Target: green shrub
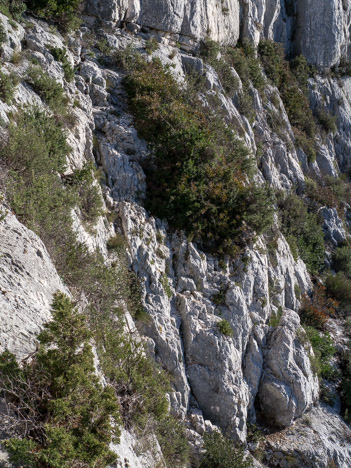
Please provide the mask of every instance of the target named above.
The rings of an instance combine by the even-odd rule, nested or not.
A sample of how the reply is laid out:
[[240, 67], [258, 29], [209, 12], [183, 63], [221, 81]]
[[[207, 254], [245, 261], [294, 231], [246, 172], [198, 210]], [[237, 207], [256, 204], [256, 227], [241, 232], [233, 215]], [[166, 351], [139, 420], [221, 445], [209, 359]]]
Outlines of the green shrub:
[[272, 314], [269, 321], [269, 326], [274, 327], [275, 327], [279, 326], [281, 318], [283, 314], [283, 308], [280, 306], [279, 305], [277, 312], [272, 313]]
[[16, 88], [19, 82], [19, 80], [17, 76], [13, 74], [5, 74], [0, 71], [0, 99], [6, 103], [7, 104], [11, 104], [13, 99]]
[[121, 234], [116, 234], [116, 235], [110, 238], [107, 242], [107, 249], [110, 250], [114, 250], [118, 251], [123, 250], [126, 248], [126, 241], [125, 237]]
[[189, 466], [189, 446], [188, 444], [184, 425], [173, 417], [169, 415], [167, 415], [156, 425], [155, 430], [156, 435], [161, 447], [162, 453], [168, 466], [174, 468], [182, 468], [185, 466]]
[[219, 305], [225, 305], [226, 294], [227, 292], [227, 288], [223, 288], [225, 289], [221, 289], [217, 294], [213, 295], [211, 299], [214, 304]]
[[205, 454], [200, 464], [200, 468], [248, 468], [252, 465], [250, 459], [246, 459], [245, 456], [244, 450], [241, 446], [235, 445], [233, 441], [223, 436], [221, 433], [215, 431], [211, 433], [206, 433], [204, 436], [204, 444]]
[[310, 206], [316, 211], [323, 206], [334, 207], [336, 208], [340, 217], [344, 218], [344, 209], [345, 203], [351, 203], [351, 194], [350, 185], [347, 180], [348, 179], [330, 177], [329, 175], [324, 177], [321, 177], [315, 180], [306, 178], [306, 185], [305, 192], [309, 199]]
[[[207, 40], [202, 43], [200, 51], [200, 55], [211, 65], [214, 67], [227, 94], [231, 95], [238, 90], [238, 83], [236, 78], [232, 72], [232, 66], [241, 78], [243, 88], [239, 95], [239, 109], [250, 121], [254, 121], [255, 117], [255, 111], [253, 105], [253, 98], [250, 93], [250, 82], [258, 90], [262, 92], [266, 84], [253, 44], [246, 42], [240, 46], [234, 47], [221, 47], [215, 41]], [[222, 58], [217, 58], [220, 52]]]
[[336, 353], [336, 349], [333, 343], [333, 340], [328, 332], [323, 333], [311, 326], [305, 326], [304, 328], [306, 332], [308, 338], [312, 346], [314, 353], [314, 357], [312, 361], [313, 365], [313, 369], [315, 373], [323, 378], [327, 379], [331, 379], [335, 376], [335, 372], [330, 362], [330, 360], [334, 355]]
[[65, 94], [62, 86], [53, 78], [52, 78], [44, 71], [38, 66], [33, 66], [29, 68], [28, 73], [27, 81], [33, 89], [46, 103], [50, 107], [53, 112], [60, 114], [64, 114], [68, 103], [68, 100]]
[[332, 259], [332, 266], [336, 272], [343, 272], [348, 279], [351, 279], [351, 247], [347, 245], [347, 246], [340, 247], [336, 248], [333, 252]]
[[227, 94], [232, 95], [237, 91], [239, 83], [237, 79], [232, 72], [231, 65], [227, 62], [225, 57], [218, 58], [219, 53], [223, 51], [219, 45], [219, 44], [214, 41], [210, 40], [206, 40], [201, 43], [200, 54], [215, 70], [224, 89]]
[[27, 6], [29, 10], [49, 21], [54, 21], [59, 27], [59, 28], [65, 32], [71, 30], [77, 29], [81, 22], [78, 15], [82, 11], [83, 5], [83, 0], [50, 0], [49, 2], [46, 0], [27, 0]]
[[219, 332], [226, 336], [231, 337], [233, 336], [233, 330], [229, 322], [228, 321], [224, 319], [224, 320], [219, 321], [217, 325]]
[[347, 278], [345, 274], [341, 270], [335, 275], [329, 275], [326, 280], [326, 285], [328, 293], [334, 298], [339, 301], [341, 306], [345, 309], [349, 310], [351, 305], [351, 279]]
[[0, 46], [4, 44], [7, 40], [7, 35], [6, 30], [1, 20], [0, 22]]
[[20, 21], [21, 18], [26, 9], [26, 6], [24, 1], [20, 0], [0, 0], [0, 12], [10, 18], [12, 18], [16, 21]]
[[281, 198], [278, 202], [280, 222], [282, 231], [293, 250], [297, 248], [298, 253], [307, 266], [310, 272], [313, 273], [320, 271], [324, 263], [324, 256], [325, 250], [324, 239], [324, 235], [317, 215], [313, 213], [309, 213], [305, 204], [297, 195], [291, 194], [284, 198]]
[[82, 218], [88, 227], [94, 226], [99, 216], [103, 215], [103, 202], [100, 190], [95, 183], [95, 174], [94, 176], [95, 166], [91, 163], [86, 163], [83, 168], [74, 172], [71, 176], [71, 184], [73, 189], [77, 196], [77, 206], [79, 207]]
[[22, 367], [17, 366], [14, 356], [5, 351], [0, 357], [0, 379], [2, 392], [17, 415], [26, 422], [26, 429], [22, 437], [8, 440], [4, 443], [13, 461], [36, 466], [56, 467], [73, 466], [98, 466], [103, 467], [115, 461], [116, 455], [108, 449], [110, 442], [118, 437], [120, 421], [118, 401], [111, 386], [102, 387], [95, 373], [93, 353], [89, 341], [91, 335], [87, 327], [86, 317], [77, 312], [72, 302], [62, 293], [57, 293], [54, 297], [52, 308], [53, 320], [45, 325], [38, 338], [40, 345], [39, 350], [30, 361], [23, 361]]
[[153, 36], [147, 40], [145, 44], [145, 49], [148, 55], [152, 55], [152, 53], [159, 49], [159, 45], [155, 37]]
[[168, 278], [166, 274], [165, 274], [161, 277], [160, 281], [165, 292], [168, 298], [171, 299], [173, 295], [172, 291], [169, 284]]
[[177, 84], [170, 72], [164, 69], [158, 60], [148, 63], [139, 63], [124, 82], [128, 93], [130, 109], [134, 116], [137, 129], [153, 149], [154, 157], [145, 163], [144, 168], [147, 174], [148, 188], [146, 207], [158, 217], [168, 219], [173, 227], [185, 230], [189, 237], [203, 244], [205, 248], [220, 253], [237, 254], [243, 245], [256, 235], [262, 233], [272, 222], [273, 207], [271, 191], [265, 186], [260, 187], [247, 179], [247, 175], [252, 174], [252, 158], [247, 148], [220, 119], [203, 108], [196, 95], [191, 100]]
[[66, 51], [64, 49], [56, 47], [49, 47], [49, 49], [55, 60], [60, 61], [64, 72], [65, 79], [69, 82], [73, 80], [74, 76], [74, 70], [71, 65], [68, 59]]
[[351, 421], [351, 343], [349, 340], [346, 350], [342, 353], [341, 360], [341, 369], [342, 373], [341, 384], [341, 393], [342, 413], [344, 418], [349, 425]]
[[36, 176], [55, 172], [62, 174], [66, 168], [66, 156], [70, 149], [66, 141], [66, 135], [61, 125], [57, 124], [55, 119], [37, 108], [32, 109], [16, 115], [9, 127], [9, 140], [7, 146], [1, 152], [1, 156], [10, 168], [19, 173], [24, 177], [25, 173], [31, 179], [33, 170]]
[[331, 115], [327, 112], [325, 110], [319, 109], [317, 112], [317, 117], [319, 122], [323, 129], [326, 133], [334, 133], [337, 131], [336, 118], [336, 117]]
[[206, 41], [201, 42], [200, 47], [200, 54], [206, 61], [210, 63], [215, 60], [217, 60], [218, 56], [219, 55], [221, 51], [221, 47], [219, 43], [215, 41], [208, 39], [204, 40]]
[[123, 49], [118, 49], [112, 54], [111, 59], [112, 64], [113, 64], [119, 68], [121, 68], [126, 71], [129, 72], [135, 68], [142, 60], [140, 55], [130, 43], [128, 46]]
[[268, 77], [272, 83], [278, 88], [296, 138], [296, 144], [302, 148], [309, 158], [310, 163], [315, 160], [315, 145], [314, 141], [316, 132], [316, 127], [310, 107], [309, 103], [307, 82], [308, 76], [312, 73], [305, 60], [302, 56], [298, 57], [289, 64], [285, 59], [284, 49], [282, 44], [269, 41], [261, 41], [259, 45], [259, 52], [263, 66]]
[[266, 85], [266, 81], [262, 72], [260, 61], [257, 57], [254, 45], [248, 41], [244, 41], [242, 45], [234, 48], [230, 47], [226, 48], [226, 59], [231, 63], [241, 78], [244, 88], [248, 89], [249, 81], [251, 81], [253, 85], [258, 91], [262, 92]]

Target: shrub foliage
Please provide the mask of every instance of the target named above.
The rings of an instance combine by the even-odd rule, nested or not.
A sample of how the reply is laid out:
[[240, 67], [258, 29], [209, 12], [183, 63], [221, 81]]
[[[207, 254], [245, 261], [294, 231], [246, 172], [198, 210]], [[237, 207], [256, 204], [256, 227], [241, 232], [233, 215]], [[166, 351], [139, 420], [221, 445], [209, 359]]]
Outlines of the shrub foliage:
[[145, 166], [148, 184], [147, 208], [158, 217], [168, 219], [172, 226], [186, 231], [189, 237], [201, 242], [205, 248], [221, 253], [235, 254], [257, 234], [261, 233], [271, 224], [273, 211], [271, 194], [266, 186], [258, 186], [247, 179], [253, 172], [252, 161], [248, 150], [226, 125], [203, 107], [196, 96], [189, 97], [178, 85], [168, 70], [164, 70], [160, 62], [155, 60], [148, 63], [139, 61], [132, 72], [124, 79], [129, 98], [130, 108], [135, 118], [135, 124], [140, 134], [150, 145], [153, 150], [153, 156]]
[[78, 15], [82, 10], [83, 4], [83, 0], [26, 0], [26, 3], [29, 10], [44, 18], [55, 22], [64, 31], [75, 29], [80, 26], [80, 21]]
[[17, 365], [15, 357], [6, 351], [0, 357], [0, 385], [7, 402], [19, 417], [18, 424], [22, 430], [22, 438], [14, 438], [7, 440], [5, 444], [10, 453], [13, 462], [54, 468], [71, 466], [92, 467], [104, 467], [115, 460], [115, 454], [109, 450], [109, 444], [113, 438], [119, 435], [119, 403], [111, 386], [101, 386], [95, 372], [93, 355], [89, 341], [91, 335], [88, 329], [85, 316], [78, 313], [71, 301], [61, 293], [56, 293], [52, 306], [53, 320], [44, 326], [44, 330], [38, 337], [40, 345], [36, 354], [21, 367]]
[[317, 273], [322, 267], [324, 263], [324, 256], [325, 250], [324, 239], [324, 235], [317, 215], [308, 211], [307, 207], [301, 198], [294, 194], [291, 194], [285, 197], [281, 197], [278, 202], [279, 211], [279, 215], [281, 223], [281, 229], [289, 244], [295, 259], [300, 256], [307, 266], [311, 273]]
[[312, 72], [306, 60], [303, 56], [299, 56], [289, 63], [285, 58], [284, 48], [282, 44], [269, 41], [261, 41], [259, 45], [259, 52], [263, 66], [268, 77], [272, 83], [278, 88], [295, 135], [297, 144], [302, 148], [309, 158], [312, 163], [315, 159], [316, 155], [314, 140], [316, 132], [316, 127], [312, 112], [309, 104], [307, 82], [308, 78]]
[[219, 432], [214, 431], [214, 432], [204, 434], [204, 444], [205, 454], [200, 464], [200, 468], [249, 468], [251, 465], [251, 461], [245, 457], [243, 448], [235, 445], [233, 441], [225, 437]]

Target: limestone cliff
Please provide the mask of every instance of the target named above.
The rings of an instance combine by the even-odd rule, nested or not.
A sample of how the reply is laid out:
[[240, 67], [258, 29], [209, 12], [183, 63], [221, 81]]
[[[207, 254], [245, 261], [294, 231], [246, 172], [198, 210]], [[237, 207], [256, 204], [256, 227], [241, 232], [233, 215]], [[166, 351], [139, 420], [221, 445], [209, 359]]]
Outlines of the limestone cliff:
[[[66, 131], [70, 149], [66, 174], [93, 160], [104, 175], [101, 187], [105, 205], [114, 220], [101, 213], [93, 230], [88, 230], [78, 209], [72, 213], [76, 235], [90, 250], [99, 249], [107, 263], [114, 260], [107, 248], [109, 239], [117, 234], [126, 237], [128, 263], [140, 281], [143, 307], [151, 319], [135, 325], [130, 317], [129, 327], [146, 342], [149, 353], [172, 377], [172, 390], [169, 394], [171, 412], [185, 422], [196, 465], [201, 453], [202, 436], [218, 427], [229, 437], [245, 444], [245, 449], [253, 455], [252, 466], [347, 467], [351, 465], [351, 429], [342, 419], [337, 384], [318, 378], [313, 363], [314, 353], [302, 327], [299, 314], [303, 296], [311, 294], [314, 285], [305, 263], [294, 251], [277, 213], [270, 233], [255, 238], [237, 258], [221, 257], [202, 249], [181, 231], [171, 228], [166, 220], [158, 219], [144, 208], [148, 182], [143, 168], [152, 151], [136, 130], [123, 83], [126, 71], [109, 59], [116, 53], [133, 48], [150, 61], [145, 51], [151, 38], [157, 45], [151, 54], [171, 69], [179, 85], [183, 87], [189, 70], [200, 72], [205, 84], [201, 91], [203, 101], [209, 103], [208, 96], [216, 96], [223, 118], [256, 157], [255, 182], [259, 185], [265, 182], [281, 193], [295, 191], [302, 196], [312, 178], [328, 177], [335, 180], [350, 169], [351, 113], [351, 76], [328, 73], [332, 67], [342, 68], [350, 57], [350, 0], [87, 0], [81, 28], [64, 38], [44, 21], [29, 16], [21, 27], [0, 15], [7, 36], [2, 48], [4, 74], [17, 73], [19, 81], [12, 104], [0, 101], [0, 114], [5, 128], [12, 113], [26, 105], [45, 105], [42, 98], [24, 79], [33, 60], [65, 88], [75, 123]], [[35, 347], [35, 337], [49, 316], [51, 296], [57, 290], [69, 292], [69, 285], [62, 282], [41, 239], [17, 220], [8, 203], [4, 202], [0, 225], [0, 305], [0, 350], [7, 348], [21, 358]], [[252, 81], [244, 82], [238, 70], [230, 69], [238, 85], [234, 93], [227, 93], [218, 71], [198, 54], [203, 39], [210, 39], [231, 47], [249, 40], [256, 47], [264, 39], [283, 43], [288, 59], [301, 53], [316, 69], [308, 80], [309, 105], [315, 115], [331, 115], [335, 126], [326, 131], [318, 130], [313, 138], [317, 145], [315, 161], [298, 143], [295, 126], [279, 88], [267, 77], [263, 91], [257, 90]], [[331, 267], [331, 250], [350, 238], [351, 208], [344, 200], [336, 208], [326, 196], [319, 213], [325, 236], [325, 265]], [[119, 466], [142, 467], [165, 466], [158, 445], [156, 450], [138, 446], [134, 433], [125, 431], [120, 446], [113, 447], [120, 456]], [[340, 353], [346, 348], [345, 316], [329, 319], [327, 327]], [[74, 80], [68, 83], [61, 63], [52, 55], [55, 47], [64, 50], [75, 71]], [[247, 118], [239, 103], [243, 88], [252, 101], [254, 119]], [[320, 401], [320, 385], [333, 387], [334, 405]], [[250, 441], [249, 426], [256, 423], [263, 427], [264, 441]], [[233, 334], [222, 334], [218, 324], [224, 320], [229, 323]], [[18, 65], [13, 57], [21, 51], [23, 57]], [[279, 127], [271, 119], [278, 115]]]

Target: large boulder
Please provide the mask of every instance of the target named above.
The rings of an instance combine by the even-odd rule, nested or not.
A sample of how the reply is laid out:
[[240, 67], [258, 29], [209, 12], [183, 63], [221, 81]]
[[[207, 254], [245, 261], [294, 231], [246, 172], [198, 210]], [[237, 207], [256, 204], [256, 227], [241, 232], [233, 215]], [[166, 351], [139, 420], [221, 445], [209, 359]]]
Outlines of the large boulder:
[[306, 411], [312, 407], [313, 403], [317, 400], [319, 391], [318, 378], [312, 371], [309, 354], [314, 353], [307, 343], [304, 331], [300, 326], [300, 320], [297, 313], [286, 308], [279, 324], [273, 332], [267, 343], [267, 353], [264, 360], [264, 369], [258, 393], [259, 404], [266, 423], [273, 426], [284, 427], [290, 426], [294, 419], [300, 416]]

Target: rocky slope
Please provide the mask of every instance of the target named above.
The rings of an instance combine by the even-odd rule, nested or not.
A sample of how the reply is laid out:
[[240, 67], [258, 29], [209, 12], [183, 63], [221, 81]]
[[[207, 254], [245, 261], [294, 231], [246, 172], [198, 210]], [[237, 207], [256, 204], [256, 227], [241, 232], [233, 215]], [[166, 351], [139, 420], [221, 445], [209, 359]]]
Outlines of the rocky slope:
[[[299, 315], [302, 295], [312, 291], [312, 281], [304, 262], [293, 254], [276, 218], [274, 225], [274, 249], [270, 247], [267, 236], [259, 236], [238, 259], [221, 258], [201, 250], [182, 233], [169, 228], [167, 221], [154, 218], [143, 208], [146, 190], [146, 178], [141, 164], [151, 153], [135, 129], [122, 82], [125, 72], [107, 59], [117, 50], [122, 51], [131, 45], [144, 55], [147, 42], [153, 36], [158, 45], [152, 56], [171, 66], [176, 79], [183, 84], [188, 68], [202, 70], [206, 84], [205, 95], [216, 94], [227, 121], [232, 123], [254, 155], [261, 151], [256, 178], [258, 184], [268, 181], [275, 190], [305, 189], [306, 177], [326, 175], [336, 178], [349, 168], [351, 121], [351, 80], [350, 76], [334, 77], [321, 73], [349, 57], [350, 2], [338, 0], [320, 3], [313, 0], [232, 0], [219, 2], [212, 0], [88, 0], [81, 30], [65, 39], [43, 22], [29, 17], [27, 24], [15, 27], [1, 14], [7, 37], [3, 47], [4, 73], [14, 72], [21, 77], [12, 106], [1, 101], [0, 111], [5, 124], [11, 112], [29, 103], [45, 104], [24, 79], [30, 60], [35, 59], [48, 74], [62, 84], [70, 100], [75, 122], [67, 134], [71, 150], [67, 174], [94, 159], [106, 176], [102, 188], [107, 209], [114, 214], [114, 225], [101, 215], [93, 234], [85, 228], [79, 213], [72, 213], [78, 238], [92, 250], [98, 248], [108, 260], [107, 241], [116, 232], [126, 237], [130, 265], [141, 281], [143, 304], [152, 321], [136, 324], [153, 358], [171, 374], [173, 389], [169, 396], [172, 413], [186, 421], [189, 439], [197, 454], [203, 434], [217, 426], [235, 441], [248, 442], [248, 423], [275, 429], [261, 441], [249, 443], [248, 448], [259, 461], [252, 461], [252, 466], [347, 467], [351, 465], [351, 430], [343, 421], [336, 405], [334, 409], [319, 404], [319, 381], [311, 363], [312, 347], [304, 340]], [[196, 55], [201, 39], [208, 38], [234, 46], [238, 40], [250, 39], [256, 46], [262, 38], [282, 42], [288, 54], [302, 53], [319, 71], [308, 83], [312, 110], [322, 108], [336, 117], [336, 131], [318, 136], [317, 159], [313, 163], [298, 145], [279, 89], [268, 83], [262, 95], [249, 83], [255, 114], [255, 121], [249, 121], [240, 111], [238, 95], [228, 96], [215, 69]], [[20, 358], [34, 348], [35, 336], [49, 316], [51, 296], [57, 290], [69, 291], [59, 277], [42, 241], [17, 220], [10, 208], [5, 206], [9, 213], [0, 221], [1, 251], [0, 301], [1, 305], [0, 346], [12, 350]], [[163, 462], [158, 448], [155, 456], [139, 446], [132, 433], [124, 432], [121, 445], [114, 448], [120, 456], [119, 466], [154, 467]], [[336, 208], [327, 204], [320, 210], [328, 249], [349, 237], [348, 208], [345, 222]], [[50, 47], [63, 48], [76, 70], [73, 83], [66, 82], [61, 64], [53, 57]], [[341, 349], [345, 344], [340, 323], [336, 322], [329, 328]], [[284, 133], [274, 131], [269, 122], [269, 114], [278, 111]], [[224, 319], [231, 325], [233, 336], [222, 334], [218, 325]], [[17, 65], [11, 60], [15, 52], [23, 51], [22, 61]], [[240, 90], [246, 85], [234, 70]], [[95, 44], [99, 41], [107, 45], [107, 51]], [[272, 316], [280, 318], [274, 326]]]

